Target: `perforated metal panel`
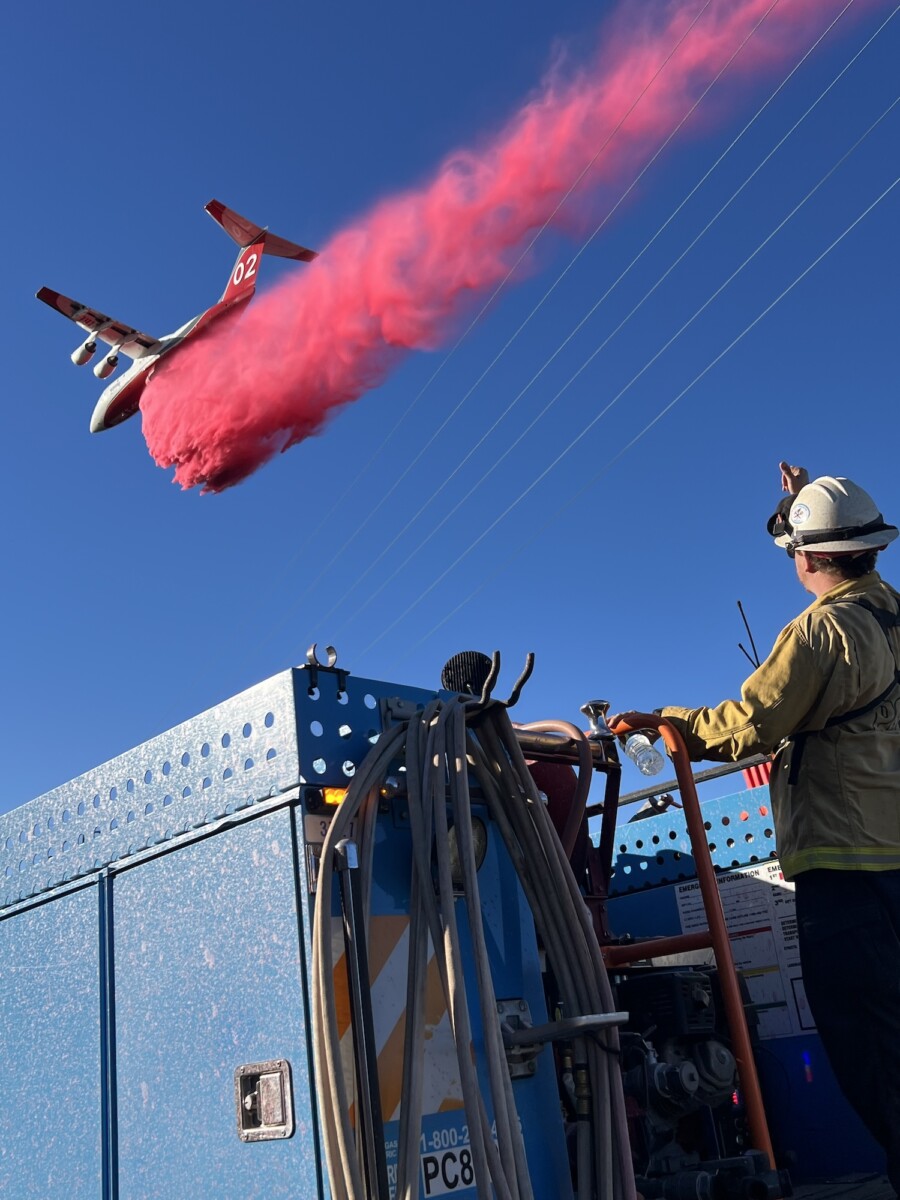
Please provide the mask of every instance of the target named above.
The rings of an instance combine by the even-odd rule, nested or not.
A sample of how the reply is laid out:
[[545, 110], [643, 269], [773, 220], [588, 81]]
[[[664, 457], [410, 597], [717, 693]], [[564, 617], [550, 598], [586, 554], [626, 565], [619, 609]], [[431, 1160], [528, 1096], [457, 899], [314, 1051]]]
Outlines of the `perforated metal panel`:
[[382, 728], [379, 704], [380, 699], [398, 696], [425, 704], [435, 693], [349, 677], [344, 691], [334, 675], [320, 672], [317, 687], [310, 687], [308, 674], [298, 674], [296, 693], [297, 732], [304, 782], [326, 786], [347, 787], [358, 766], [372, 747]]
[[0, 817], [0, 908], [93, 872], [148, 847], [165, 842], [179, 833], [204, 825], [296, 784], [299, 773], [292, 672], [286, 671], [7, 814]]
[[[682, 809], [674, 808], [662, 814], [621, 825], [616, 834], [616, 854], [610, 895], [621, 895], [696, 877], [696, 868]], [[713, 865], [722, 869], [735, 869], [776, 857], [774, 827], [767, 787], [761, 787], [703, 803], [702, 809]]]

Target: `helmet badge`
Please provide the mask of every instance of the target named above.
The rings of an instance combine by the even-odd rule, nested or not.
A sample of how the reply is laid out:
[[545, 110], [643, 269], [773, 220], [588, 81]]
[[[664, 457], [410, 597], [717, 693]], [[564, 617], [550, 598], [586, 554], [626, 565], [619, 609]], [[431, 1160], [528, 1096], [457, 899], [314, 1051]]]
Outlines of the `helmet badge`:
[[805, 524], [809, 519], [811, 514], [808, 506], [802, 503], [798, 503], [793, 506], [790, 513], [790, 520], [793, 526]]

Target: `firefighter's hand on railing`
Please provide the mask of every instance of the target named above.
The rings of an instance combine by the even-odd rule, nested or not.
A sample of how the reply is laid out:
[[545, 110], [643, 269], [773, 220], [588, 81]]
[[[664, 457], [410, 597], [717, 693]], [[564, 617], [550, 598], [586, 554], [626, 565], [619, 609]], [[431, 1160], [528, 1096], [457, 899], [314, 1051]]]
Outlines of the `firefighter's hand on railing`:
[[[641, 721], [646, 714], [637, 710], [628, 710], [610, 715], [607, 719], [607, 724], [612, 732], [617, 733], [617, 726], [623, 722], [630, 726], [629, 732], [643, 732], [651, 743], [657, 741], [661, 736], [658, 729], [646, 727]], [[623, 731], [616, 736], [625, 737], [627, 732]]]
[[780, 461], [779, 466], [781, 473], [781, 486], [783, 491], [796, 496], [800, 490], [809, 483], [809, 475], [807, 470], [803, 467], [789, 464], [785, 461]]

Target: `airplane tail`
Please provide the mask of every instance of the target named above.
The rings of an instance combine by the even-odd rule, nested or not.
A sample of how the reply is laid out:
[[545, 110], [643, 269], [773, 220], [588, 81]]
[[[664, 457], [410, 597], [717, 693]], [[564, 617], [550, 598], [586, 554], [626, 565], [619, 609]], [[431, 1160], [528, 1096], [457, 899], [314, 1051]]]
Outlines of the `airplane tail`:
[[298, 261], [310, 262], [317, 257], [317, 252], [272, 234], [267, 228], [261, 227], [241, 216], [217, 200], [211, 200], [204, 208], [241, 249], [221, 301], [232, 301], [255, 289], [260, 256], [266, 254]]

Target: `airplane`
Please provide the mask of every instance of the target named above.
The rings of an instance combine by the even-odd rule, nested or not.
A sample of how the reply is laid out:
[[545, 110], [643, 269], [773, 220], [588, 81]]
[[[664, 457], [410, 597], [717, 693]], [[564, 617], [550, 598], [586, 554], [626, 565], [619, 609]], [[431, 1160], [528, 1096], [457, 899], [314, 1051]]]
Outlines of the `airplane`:
[[224, 292], [217, 303], [173, 332], [158, 339], [124, 324], [47, 287], [42, 287], [35, 296], [87, 331], [88, 337], [71, 355], [72, 362], [79, 366], [87, 364], [96, 353], [98, 339], [111, 349], [93, 368], [94, 375], [102, 381], [114, 373], [121, 352], [135, 361], [126, 372], [103, 391], [93, 412], [89, 429], [94, 434], [124, 422], [138, 411], [141, 395], [159, 360], [182, 345], [188, 338], [249, 301], [255, 292], [260, 258], [266, 254], [308, 263], [317, 257], [317, 252], [278, 237], [236, 213], [217, 200], [211, 200], [204, 208], [240, 248]]

